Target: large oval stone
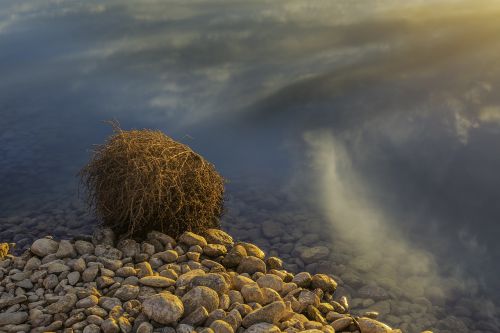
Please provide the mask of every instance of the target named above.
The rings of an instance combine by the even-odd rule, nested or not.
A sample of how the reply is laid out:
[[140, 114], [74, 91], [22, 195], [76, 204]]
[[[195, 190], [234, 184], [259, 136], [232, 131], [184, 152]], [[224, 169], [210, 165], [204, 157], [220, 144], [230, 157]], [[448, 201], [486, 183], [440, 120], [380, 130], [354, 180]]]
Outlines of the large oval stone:
[[142, 304], [142, 311], [148, 318], [165, 325], [171, 324], [175, 324], [180, 319], [184, 312], [184, 308], [183, 303], [178, 297], [172, 294], [168, 293], [160, 293], [151, 296], [146, 299]]

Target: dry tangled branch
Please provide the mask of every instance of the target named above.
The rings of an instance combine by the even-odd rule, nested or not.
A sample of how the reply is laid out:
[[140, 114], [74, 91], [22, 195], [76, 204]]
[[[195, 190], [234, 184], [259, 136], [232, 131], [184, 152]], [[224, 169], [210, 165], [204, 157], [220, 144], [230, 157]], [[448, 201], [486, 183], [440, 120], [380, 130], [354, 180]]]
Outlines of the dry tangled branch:
[[185, 145], [175, 141], [159, 131], [147, 130], [139, 130], [123, 131], [115, 124], [114, 131], [105, 144], [97, 146], [89, 163], [80, 172], [82, 184], [86, 187], [87, 201], [103, 224], [110, 227], [120, 234], [131, 236], [141, 236], [152, 230], [159, 230], [175, 237], [186, 230], [200, 232], [208, 228], [218, 227], [223, 208], [224, 180], [210, 163]]

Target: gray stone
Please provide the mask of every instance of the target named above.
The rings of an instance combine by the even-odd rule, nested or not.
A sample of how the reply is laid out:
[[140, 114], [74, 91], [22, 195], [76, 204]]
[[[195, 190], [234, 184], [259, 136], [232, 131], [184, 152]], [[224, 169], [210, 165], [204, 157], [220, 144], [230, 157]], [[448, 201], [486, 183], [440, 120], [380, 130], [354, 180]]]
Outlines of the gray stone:
[[190, 283], [191, 287], [200, 286], [205, 286], [210, 288], [216, 291], [220, 295], [226, 293], [229, 287], [225, 279], [222, 275], [215, 273], [209, 273], [204, 275], [199, 276], [195, 276]]
[[229, 267], [234, 267], [239, 265], [242, 259], [246, 257], [247, 255], [246, 249], [241, 245], [235, 245], [223, 259], [222, 262], [224, 266]]
[[208, 312], [210, 312], [218, 308], [219, 304], [219, 297], [216, 291], [207, 287], [203, 286], [197, 286], [192, 289], [185, 294], [182, 298], [186, 314], [189, 314], [201, 306], [205, 307]]
[[175, 250], [165, 250], [167, 251], [160, 252], [155, 255], [156, 256], [160, 257], [164, 262], [168, 263], [172, 263], [176, 261], [178, 259], [179, 255]]
[[263, 304], [264, 302], [264, 295], [260, 287], [255, 283], [256, 284], [247, 284], [242, 286], [241, 290], [241, 294], [243, 297], [246, 303], [250, 303], [254, 302], [256, 303]]
[[280, 293], [283, 287], [283, 280], [279, 277], [277, 275], [271, 274], [266, 274], [257, 279], [257, 284], [261, 287], [265, 287], [270, 288]]
[[80, 276], [80, 272], [76, 271], [72, 271], [74, 272], [69, 273], [67, 277], [69, 285], [74, 285], [79, 281], [81, 274]]
[[282, 331], [276, 326], [272, 324], [268, 323], [258, 323], [251, 326], [247, 329], [246, 328], [245, 333], [278, 333]]
[[104, 320], [101, 325], [101, 328], [104, 333], [118, 333], [120, 332], [120, 328], [118, 324], [115, 319], [111, 318], [107, 318], [109, 319]]
[[38, 239], [32, 244], [30, 249], [32, 253], [40, 257], [43, 257], [49, 254], [53, 254], [57, 252], [59, 245], [57, 242], [51, 239], [45, 238], [41, 238], [43, 239]]
[[86, 328], [83, 329], [83, 333], [99, 333], [101, 332], [100, 327], [95, 324], [90, 324], [84, 327]]
[[158, 231], [150, 231], [152, 232], [148, 233], [147, 238], [149, 240], [158, 240], [163, 245], [171, 244], [172, 248], [173, 247], [176, 245], [176, 241], [171, 237], [165, 234]]
[[89, 296], [84, 298], [77, 301], [76, 306], [78, 308], [88, 308], [97, 305], [99, 300], [97, 296], [93, 295], [91, 295]]
[[54, 288], [58, 285], [59, 281], [57, 275], [53, 274], [49, 274], [43, 281], [43, 283], [42, 283], [45, 289], [49, 290]]
[[1, 298], [0, 301], [0, 309], [7, 307], [27, 301], [27, 297], [24, 295], [20, 295], [20, 296], [5, 298]]
[[204, 232], [204, 236], [206, 239], [208, 243], [215, 244], [219, 244], [227, 246], [233, 246], [234, 242], [233, 243], [233, 239], [230, 235], [223, 231], [219, 229], [209, 229]]
[[196, 332], [192, 326], [185, 324], [179, 324], [176, 329], [175, 332], [178, 333], [196, 333]]
[[201, 306], [196, 309], [187, 316], [181, 321], [181, 323], [190, 325], [194, 327], [202, 325], [204, 323], [208, 316], [208, 312], [205, 307]]
[[60, 262], [51, 262], [47, 267], [48, 273], [51, 274], [56, 273], [56, 274], [70, 270], [70, 267]]
[[199, 276], [206, 274], [202, 269], [195, 269], [190, 271], [189, 271], [179, 276], [176, 282], [176, 287], [179, 288], [183, 287], [188, 286], [191, 281], [194, 277]]
[[122, 303], [121, 302], [118, 298], [113, 297], [109, 297], [103, 296], [105, 297], [100, 297], [99, 300], [98, 304], [104, 309], [108, 311], [109, 311], [115, 307], [116, 306], [121, 306]]
[[334, 329], [337, 332], [344, 331], [353, 321], [351, 317], [342, 317], [344, 318], [340, 318], [334, 321], [330, 324]]
[[393, 331], [392, 328], [387, 325], [372, 319], [363, 317], [356, 320], [358, 321], [361, 332], [366, 333], [390, 333]]
[[100, 244], [105, 245], [114, 246], [115, 239], [115, 235], [111, 228], [99, 228], [94, 231], [92, 238], [92, 241], [95, 245]]
[[76, 252], [73, 245], [70, 241], [66, 240], [62, 240], [59, 242], [59, 246], [55, 256], [58, 258], [64, 258], [71, 257], [69, 258], [76, 256]]
[[24, 323], [28, 318], [28, 313], [24, 312], [15, 312], [13, 313], [0, 313], [0, 326], [7, 325], [15, 325]]
[[132, 326], [129, 320], [126, 317], [120, 316], [117, 321], [120, 328], [121, 332], [126, 333], [131, 333], [132, 329]]
[[300, 272], [294, 276], [291, 282], [295, 283], [298, 287], [306, 288], [309, 287], [310, 283], [312, 282], [312, 278], [310, 273], [308, 272]]
[[205, 238], [192, 232], [186, 231], [179, 238], [179, 242], [183, 243], [189, 246], [198, 245], [202, 247], [202, 248], [207, 245], [207, 242]]
[[270, 257], [266, 259], [266, 265], [267, 265], [269, 269], [273, 269], [280, 270], [283, 268], [283, 262], [280, 258], [276, 257]]
[[215, 321], [211, 323], [210, 328], [214, 330], [214, 332], [221, 333], [234, 333], [234, 331], [230, 324], [225, 321], [221, 320], [215, 320]]
[[389, 298], [389, 294], [386, 291], [386, 290], [380, 287], [372, 285], [365, 285], [358, 290], [358, 294], [360, 298], [362, 298], [373, 299], [377, 301], [380, 300], [384, 300]]
[[283, 229], [283, 225], [279, 223], [270, 221], [265, 221], [261, 226], [261, 230], [264, 236], [268, 238], [273, 238], [282, 234], [283, 234], [284, 230]]
[[142, 306], [142, 310], [145, 315], [150, 319], [154, 320], [159, 323], [166, 325], [176, 323], [180, 319], [184, 312], [184, 308], [183, 303], [178, 297], [169, 293], [160, 293], [149, 297], [143, 302]]
[[256, 257], [250, 256], [246, 256], [248, 257], [243, 258], [237, 268], [237, 272], [240, 273], [247, 273], [251, 275], [257, 272], [267, 273], [266, 272], [266, 266], [264, 262], [260, 259]]
[[315, 290], [317, 288], [321, 289], [326, 292], [332, 293], [336, 290], [337, 286], [337, 284], [335, 280], [329, 276], [325, 274], [315, 274], [312, 278], [312, 286]]
[[140, 288], [138, 286], [128, 285], [123, 285], [117, 289], [114, 295], [114, 297], [115, 297], [123, 301], [126, 301], [134, 299], [139, 295]]
[[138, 326], [137, 331], [137, 333], [152, 333], [154, 329], [153, 325], [152, 325], [148, 322], [143, 322]]
[[306, 265], [307, 264], [308, 264], [316, 262], [327, 258], [330, 252], [330, 251], [327, 247], [323, 246], [315, 246], [313, 247], [304, 247], [300, 252], [300, 257]]
[[227, 252], [226, 246], [219, 244], [207, 244], [203, 249], [203, 253], [206, 255], [210, 257], [218, 257], [226, 254]]
[[49, 314], [62, 313], [66, 313], [72, 310], [78, 300], [76, 295], [74, 294], [67, 294], [61, 297], [61, 299], [54, 303], [49, 305], [46, 309]]
[[165, 288], [171, 286], [175, 284], [175, 281], [171, 279], [161, 276], [146, 276], [139, 279], [139, 283], [143, 284], [143, 285], [151, 287], [158, 287]]
[[260, 259], [263, 260], [265, 259], [265, 253], [256, 245], [251, 243], [243, 242], [239, 242], [238, 244], [243, 246], [245, 249], [248, 256], [252, 256]]
[[77, 240], [74, 245], [75, 248], [78, 253], [78, 254], [82, 255], [87, 254], [93, 254], [94, 252], [94, 246], [92, 243], [81, 240]]
[[253, 311], [244, 317], [241, 325], [248, 328], [257, 323], [266, 322], [272, 324], [278, 323], [281, 318], [283, 318], [286, 313], [286, 305], [282, 301], [278, 301], [267, 305], [259, 309]]
[[140, 244], [135, 241], [136, 240], [130, 239], [124, 239], [120, 241], [119, 241], [117, 245], [117, 249], [121, 251], [125, 257], [132, 257], [132, 258], [136, 255], [140, 253]]

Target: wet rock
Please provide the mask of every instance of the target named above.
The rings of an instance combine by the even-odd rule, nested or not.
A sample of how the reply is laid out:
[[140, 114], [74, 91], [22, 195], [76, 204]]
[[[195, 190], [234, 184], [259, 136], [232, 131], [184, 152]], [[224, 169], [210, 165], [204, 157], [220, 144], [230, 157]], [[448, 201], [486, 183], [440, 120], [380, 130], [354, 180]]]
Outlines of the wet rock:
[[330, 251], [327, 247], [323, 246], [315, 246], [311, 247], [304, 247], [300, 252], [300, 257], [303, 261], [306, 264], [313, 263], [327, 258], [330, 252]]
[[282, 224], [275, 222], [269, 221], [265, 221], [261, 226], [261, 230], [263, 235], [268, 238], [273, 238], [280, 235], [284, 233], [284, 229]]
[[371, 299], [378, 301], [376, 300], [384, 300], [388, 298], [389, 298], [389, 294], [383, 288], [376, 286], [370, 285], [366, 285], [364, 286], [358, 290], [358, 294], [360, 298]]
[[160, 293], [149, 297], [143, 302], [142, 307], [142, 311], [148, 318], [165, 325], [177, 323], [176, 322], [180, 319], [184, 312], [184, 306], [182, 301], [176, 296], [169, 293]]
[[363, 317], [358, 319], [359, 326], [361, 330], [362, 333], [392, 333], [392, 328], [391, 328], [387, 325], [372, 319]]

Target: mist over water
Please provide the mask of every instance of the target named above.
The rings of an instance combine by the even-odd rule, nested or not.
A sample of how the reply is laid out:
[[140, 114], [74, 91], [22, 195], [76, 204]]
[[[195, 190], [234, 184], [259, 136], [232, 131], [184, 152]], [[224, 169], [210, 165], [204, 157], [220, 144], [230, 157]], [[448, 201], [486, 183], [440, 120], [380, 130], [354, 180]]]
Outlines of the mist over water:
[[[332, 247], [338, 239], [348, 245], [353, 265], [366, 273], [363, 277], [412, 301], [422, 296], [437, 304], [467, 298], [483, 301], [474, 311], [490, 319], [499, 314], [491, 302], [499, 300], [500, 219], [500, 96], [497, 89], [500, 83], [500, 5], [495, 1], [374, 1], [362, 0], [258, 2], [209, 1], [59, 1], [43, 0], [19, 2], [0, 1], [0, 216], [9, 220], [19, 215], [28, 216], [29, 237], [43, 237], [51, 228], [38, 222], [63, 203], [78, 206], [76, 172], [87, 161], [92, 144], [102, 143], [112, 129], [101, 121], [116, 118], [123, 128], [157, 128], [187, 144], [207, 158], [231, 181], [229, 195], [263, 185], [266, 193], [282, 192], [322, 217], [316, 224], [326, 223], [332, 230]], [[4, 225], [0, 225], [1, 241], [20, 233]], [[95, 220], [78, 212], [74, 217], [84, 219], [91, 229]], [[62, 217], [55, 222], [62, 231], [68, 219]]]

